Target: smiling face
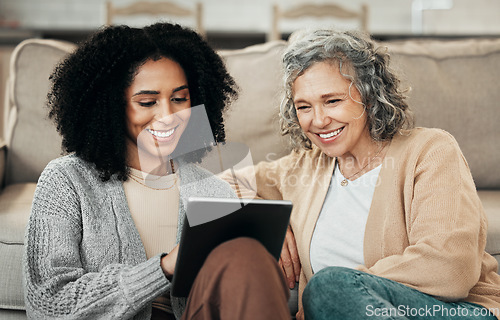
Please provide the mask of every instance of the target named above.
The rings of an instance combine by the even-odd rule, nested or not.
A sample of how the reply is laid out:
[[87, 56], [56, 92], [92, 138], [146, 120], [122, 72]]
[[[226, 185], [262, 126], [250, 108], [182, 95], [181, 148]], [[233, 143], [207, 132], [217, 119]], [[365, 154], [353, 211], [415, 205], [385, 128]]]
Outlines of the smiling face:
[[300, 126], [308, 138], [325, 153], [332, 157], [345, 157], [362, 155], [372, 148], [372, 142], [366, 122], [367, 117], [362, 104], [360, 94], [351, 81], [341, 75], [338, 62], [319, 62], [314, 64], [295, 80], [292, 87], [292, 94], [295, 107]]
[[191, 105], [187, 78], [181, 66], [175, 61], [165, 58], [155, 61], [151, 59], [139, 67], [130, 86], [125, 92], [127, 104], [126, 109], [126, 114], [128, 133], [127, 141], [128, 165], [136, 169], [146, 171], [160, 163], [165, 163], [166, 158], [174, 151], [188, 123], [191, 113], [190, 109]]

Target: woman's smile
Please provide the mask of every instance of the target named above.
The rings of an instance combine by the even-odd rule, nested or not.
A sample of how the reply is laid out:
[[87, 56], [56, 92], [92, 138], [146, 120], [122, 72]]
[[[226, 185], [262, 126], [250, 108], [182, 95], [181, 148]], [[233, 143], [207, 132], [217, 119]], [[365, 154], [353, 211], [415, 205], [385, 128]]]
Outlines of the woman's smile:
[[156, 140], [160, 142], [167, 142], [173, 139], [174, 137], [173, 135], [178, 126], [175, 127], [169, 130], [160, 130], [146, 129], [153, 137]]
[[317, 134], [322, 142], [325, 143], [331, 142], [337, 139], [343, 131], [344, 127], [341, 127], [341, 128], [331, 131], [328, 132], [318, 133]]

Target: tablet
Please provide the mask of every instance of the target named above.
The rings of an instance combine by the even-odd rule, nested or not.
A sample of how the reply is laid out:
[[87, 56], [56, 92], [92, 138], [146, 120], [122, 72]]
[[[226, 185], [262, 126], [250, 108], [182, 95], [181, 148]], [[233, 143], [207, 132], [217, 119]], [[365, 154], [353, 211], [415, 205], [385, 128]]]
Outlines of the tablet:
[[269, 252], [278, 260], [280, 255], [292, 208], [292, 202], [283, 200], [231, 199], [215, 198], [205, 198], [197, 197], [188, 199], [185, 219], [181, 236], [177, 260], [173, 278], [171, 292], [174, 297], [187, 297], [198, 273], [210, 252], [221, 243], [240, 237], [250, 237], [260, 241]]

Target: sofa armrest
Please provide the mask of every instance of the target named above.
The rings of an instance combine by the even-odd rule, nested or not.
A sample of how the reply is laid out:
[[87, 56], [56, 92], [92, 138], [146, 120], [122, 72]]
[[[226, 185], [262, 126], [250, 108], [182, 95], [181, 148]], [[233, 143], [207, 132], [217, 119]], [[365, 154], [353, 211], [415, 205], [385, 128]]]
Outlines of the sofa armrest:
[[1, 139], [0, 140], [0, 191], [3, 189], [4, 185], [5, 174], [6, 164], [6, 159], [7, 147], [6, 142]]

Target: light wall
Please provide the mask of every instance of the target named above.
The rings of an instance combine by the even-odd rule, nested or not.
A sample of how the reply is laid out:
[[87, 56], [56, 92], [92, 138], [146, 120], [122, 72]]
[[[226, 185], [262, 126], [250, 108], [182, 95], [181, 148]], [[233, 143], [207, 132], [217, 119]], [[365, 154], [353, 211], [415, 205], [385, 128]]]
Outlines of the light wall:
[[[341, 4], [349, 8], [357, 8], [363, 3], [368, 4], [370, 9], [369, 30], [375, 34], [408, 34], [412, 33], [411, 23], [412, 19], [412, 1], [450, 1], [454, 4], [451, 10], [440, 10], [424, 11], [422, 19], [423, 23], [422, 28], [424, 34], [467, 35], [500, 35], [500, 1], [496, 0], [362, 0], [336, 0], [336, 4]], [[106, 0], [0, 0], [0, 26], [16, 24], [21, 28], [32, 29], [90, 30], [100, 26], [105, 22], [105, 7]], [[228, 32], [254, 32], [265, 33], [270, 29], [271, 21], [272, 4], [276, 3], [283, 7], [288, 7], [305, 2], [302, 0], [199, 0], [204, 6], [204, 23], [207, 31]], [[323, 20], [316, 19], [297, 24], [282, 24], [282, 30], [291, 31], [301, 27], [319, 23], [331, 25]], [[193, 8], [197, 0], [171, 0], [179, 4]], [[128, 4], [134, 0], [113, 0], [116, 5]], [[189, 19], [182, 19], [180, 23], [194, 26], [193, 21]], [[133, 24], [142, 24], [142, 20], [122, 22]], [[309, 2], [322, 3], [329, 1], [313, 0]], [[349, 29], [351, 25], [340, 25]]]
[[[415, 35], [412, 30], [412, 6], [417, 2], [426, 5], [453, 4], [450, 10], [427, 10], [422, 13], [422, 34], [442, 36], [456, 35], [463, 36], [500, 36], [500, 0], [338, 0], [334, 2], [351, 9], [359, 8], [363, 2], [369, 6], [369, 19], [368, 28], [372, 34], [380, 36], [402, 36]], [[22, 34], [16, 37], [20, 39], [37, 35], [39, 30], [60, 31], [64, 32], [79, 31], [88, 32], [105, 24], [106, 10], [106, 0], [0, 0], [0, 41], [13, 33]], [[182, 6], [194, 8], [197, 1], [204, 5], [204, 26], [208, 33], [214, 32], [250, 34], [254, 33], [265, 34], [270, 30], [272, 9], [274, 3], [285, 9], [306, 2], [303, 0], [170, 0]], [[342, 23], [334, 24], [325, 20], [317, 19], [305, 19], [294, 24], [287, 22], [280, 24], [281, 30], [288, 33], [303, 27], [318, 26], [332, 26], [344, 28], [355, 28], [356, 24]], [[8, 46], [2, 45], [0, 52], [0, 103], [3, 103], [3, 93], [6, 76], [8, 72], [8, 60], [13, 47], [12, 43]], [[133, 20], [119, 20], [116, 22], [134, 25], [144, 25], [153, 22], [146, 17]], [[137, 0], [112, 0], [116, 6], [126, 5]], [[195, 22], [191, 19], [181, 19], [176, 22], [193, 27]], [[0, 139], [2, 138], [3, 112], [0, 112]], [[328, 3], [324, 0], [310, 0], [314, 3]]]

